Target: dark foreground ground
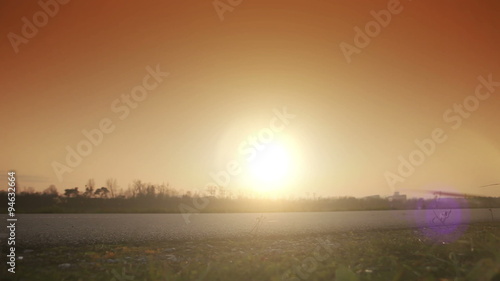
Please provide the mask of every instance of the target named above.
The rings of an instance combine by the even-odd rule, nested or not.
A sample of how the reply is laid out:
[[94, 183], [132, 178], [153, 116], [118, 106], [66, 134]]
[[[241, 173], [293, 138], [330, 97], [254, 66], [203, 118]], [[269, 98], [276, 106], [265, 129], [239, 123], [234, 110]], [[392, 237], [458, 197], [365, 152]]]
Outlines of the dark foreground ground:
[[[231, 239], [181, 240], [157, 242], [135, 242], [73, 246], [39, 246], [17, 249], [18, 258], [15, 275], [6, 271], [5, 262], [1, 266], [1, 280], [104, 280], [108, 281], [163, 280], [302, 280], [451, 280], [500, 280], [500, 224], [495, 222], [466, 225], [456, 225], [435, 227], [336, 232], [330, 234], [262, 236], [258, 233]], [[2, 247], [3, 257], [6, 249]]]

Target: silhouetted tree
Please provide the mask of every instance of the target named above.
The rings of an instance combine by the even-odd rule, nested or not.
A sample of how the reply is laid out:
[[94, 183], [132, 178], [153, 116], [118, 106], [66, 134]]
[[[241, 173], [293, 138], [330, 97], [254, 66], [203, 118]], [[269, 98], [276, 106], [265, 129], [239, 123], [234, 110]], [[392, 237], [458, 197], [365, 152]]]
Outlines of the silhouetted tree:
[[94, 195], [95, 195], [102, 198], [107, 198], [108, 196], [109, 191], [106, 187], [102, 187], [100, 188], [95, 190]]
[[146, 185], [140, 180], [134, 180], [132, 184], [132, 196], [135, 197], [140, 197], [145, 195], [146, 193]]
[[76, 187], [72, 189], [65, 189], [65, 191], [64, 195], [67, 197], [77, 197], [79, 194], [78, 187]]
[[106, 186], [109, 191], [111, 195], [111, 198], [114, 198], [115, 196], [115, 192], [118, 186], [117, 183], [116, 179], [112, 178], [110, 178], [106, 180]]
[[85, 185], [85, 191], [83, 195], [86, 197], [91, 197], [93, 194], [94, 189], [95, 185], [94, 179], [89, 179], [87, 185]]
[[146, 196], [149, 197], [155, 197], [156, 191], [156, 186], [152, 184], [148, 184], [148, 186], [146, 188]]

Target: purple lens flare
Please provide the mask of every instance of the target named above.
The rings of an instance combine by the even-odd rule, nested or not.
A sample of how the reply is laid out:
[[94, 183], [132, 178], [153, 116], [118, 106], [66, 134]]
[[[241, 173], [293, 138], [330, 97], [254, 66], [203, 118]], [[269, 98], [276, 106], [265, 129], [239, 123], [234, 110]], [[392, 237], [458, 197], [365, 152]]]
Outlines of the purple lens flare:
[[419, 211], [415, 212], [415, 220], [422, 234], [433, 241], [438, 242], [450, 243], [460, 238], [466, 230], [470, 221], [470, 213], [466, 199], [462, 197], [441, 197], [438, 193], [434, 200], [430, 201], [429, 200], [420, 202]]

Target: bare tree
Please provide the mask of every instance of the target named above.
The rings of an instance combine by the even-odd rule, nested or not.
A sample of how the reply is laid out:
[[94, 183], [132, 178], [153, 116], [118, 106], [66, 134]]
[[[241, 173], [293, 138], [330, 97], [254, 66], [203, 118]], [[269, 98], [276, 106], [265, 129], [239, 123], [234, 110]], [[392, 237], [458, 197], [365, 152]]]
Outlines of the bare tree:
[[179, 195], [177, 191], [173, 187], [172, 188], [168, 182], [167, 182], [166, 186], [163, 182], [163, 184], [159, 186], [160, 194], [165, 195], [163, 196], [171, 197]]
[[155, 196], [157, 189], [156, 185], [152, 184], [148, 184], [145, 189], [145, 195], [149, 197], [155, 197]]
[[134, 180], [132, 184], [133, 196], [142, 196], [146, 195], [146, 184], [142, 183], [142, 181], [140, 180]]
[[85, 186], [85, 190], [84, 195], [86, 197], [91, 197], [93, 194], [94, 189], [95, 185], [95, 183], [94, 179], [90, 178]]
[[114, 178], [110, 178], [106, 180], [106, 186], [109, 191], [111, 195], [111, 198], [114, 198], [115, 196], [115, 192], [118, 187], [117, 182], [118, 181]]

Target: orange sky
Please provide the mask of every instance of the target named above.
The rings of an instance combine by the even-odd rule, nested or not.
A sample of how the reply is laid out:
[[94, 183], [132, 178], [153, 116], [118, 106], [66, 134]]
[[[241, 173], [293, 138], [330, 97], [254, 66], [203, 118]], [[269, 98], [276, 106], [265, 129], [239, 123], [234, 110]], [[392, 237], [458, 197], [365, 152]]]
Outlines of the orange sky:
[[[220, 16], [211, 1], [107, 1], [69, 1], [44, 20], [38, 1], [11, 1], [0, 2], [2, 40], [0, 45], [2, 98], [0, 114], [2, 122], [0, 171], [17, 170], [19, 186], [35, 186], [39, 191], [54, 183], [60, 190], [83, 185], [92, 177], [100, 187], [107, 178], [114, 177], [124, 189], [134, 179], [156, 183], [167, 182], [179, 189], [201, 189], [212, 180], [209, 174], [223, 170], [227, 163], [242, 156], [238, 151], [239, 144], [268, 126], [274, 115], [273, 110], [285, 108], [296, 116], [276, 137], [293, 143], [293, 181], [288, 182], [284, 193], [302, 196], [307, 192], [333, 196], [387, 194], [395, 190], [441, 188], [486, 195], [500, 195], [499, 188], [477, 188], [482, 185], [500, 182], [500, 134], [499, 127], [500, 87], [494, 87], [490, 97], [480, 101], [476, 110], [458, 126], [455, 112], [444, 119], [443, 114], [475, 93], [479, 75], [499, 82], [500, 5], [498, 1], [360, 1], [243, 1]], [[100, 120], [108, 118], [114, 127], [81, 163], [58, 179], [52, 163], [65, 164], [66, 146], [74, 148], [84, 139], [82, 130], [98, 129]], [[398, 174], [399, 154], [407, 159], [417, 147], [414, 141], [429, 138], [435, 128], [441, 128], [447, 138], [411, 175], [391, 186], [386, 179], [387, 173]], [[363, 28], [374, 19], [370, 11], [388, 10], [388, 5], [399, 10], [368, 44], [349, 57], [350, 64], [339, 46], [344, 42], [354, 46], [355, 27]], [[148, 67], [154, 68], [170, 73], [125, 117], [112, 107], [113, 102], [143, 83]], [[23, 16], [32, 24], [34, 14], [42, 25], [23, 42], [12, 43], [12, 36], [23, 36]], [[234, 190], [252, 187], [243, 175], [234, 177], [228, 187]], [[489, 90], [484, 86], [479, 92], [486, 94]]]

